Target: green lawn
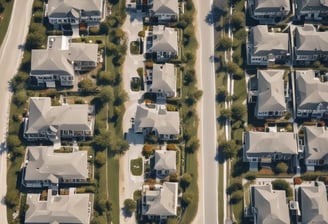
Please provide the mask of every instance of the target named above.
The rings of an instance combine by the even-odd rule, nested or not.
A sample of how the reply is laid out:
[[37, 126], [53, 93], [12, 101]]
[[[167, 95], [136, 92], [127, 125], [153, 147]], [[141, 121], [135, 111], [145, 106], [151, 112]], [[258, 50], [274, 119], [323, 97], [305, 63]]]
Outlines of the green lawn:
[[188, 188], [187, 188], [186, 192], [190, 192], [193, 194], [193, 198], [191, 203], [187, 206], [183, 214], [180, 224], [188, 224], [192, 222], [197, 213], [198, 203], [198, 193], [199, 195], [197, 182], [198, 176], [197, 168], [198, 170], [197, 154], [195, 153], [191, 154], [187, 153], [186, 156], [185, 160], [186, 164], [186, 173], [188, 173], [192, 175], [192, 181]]
[[0, 1], [3, 5], [5, 8], [3, 12], [1, 15], [3, 18], [0, 23], [0, 47], [5, 37], [9, 24], [11, 16], [13, 6], [14, 2], [14, 0], [9, 1], [11, 2], [4, 1]]
[[141, 176], [143, 172], [143, 161], [141, 157], [138, 158], [130, 161], [130, 170], [132, 174], [132, 175], [137, 176]]
[[111, 204], [111, 209], [110, 213], [112, 221], [113, 224], [119, 224], [119, 216], [120, 212], [119, 199], [119, 159], [115, 157], [109, 157], [108, 160], [108, 169], [109, 195], [109, 199], [112, 205]]

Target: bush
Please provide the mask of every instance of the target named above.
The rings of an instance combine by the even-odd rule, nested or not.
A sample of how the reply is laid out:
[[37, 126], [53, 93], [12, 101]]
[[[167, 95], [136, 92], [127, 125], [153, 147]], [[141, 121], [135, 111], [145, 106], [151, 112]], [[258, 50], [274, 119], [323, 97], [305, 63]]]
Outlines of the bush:
[[185, 173], [180, 179], [180, 184], [182, 188], [186, 189], [190, 184], [192, 180], [192, 176], [188, 173]]
[[233, 181], [235, 182], [232, 182], [229, 186], [226, 191], [227, 191], [227, 194], [231, 194], [236, 191], [244, 189], [243, 188], [243, 187], [241, 183], [237, 181]]
[[256, 179], [256, 172], [248, 171], [250, 172], [246, 173], [245, 177], [246, 179], [251, 181]]
[[287, 197], [293, 196], [292, 195], [292, 190], [289, 184], [289, 183], [284, 180], [280, 179], [278, 179], [271, 182], [274, 190], [285, 190]]
[[288, 165], [284, 162], [280, 162], [276, 165], [276, 169], [275, 170], [277, 174], [283, 173], [287, 173], [288, 169]]
[[193, 197], [193, 194], [190, 192], [187, 192], [183, 193], [181, 200], [181, 204], [183, 207], [187, 207], [192, 201]]
[[152, 145], [148, 144], [144, 144], [143, 151], [142, 149], [142, 154], [147, 158], [151, 155], [153, 154], [154, 148]]
[[95, 86], [91, 79], [86, 78], [86, 79], [81, 80], [78, 84], [78, 86], [81, 90], [83, 92], [91, 92], [95, 90]]
[[242, 200], [244, 196], [243, 191], [239, 190], [237, 191], [232, 193], [231, 197], [230, 198], [230, 203], [232, 204], [236, 204]]
[[302, 184], [303, 180], [301, 179], [303, 178], [297, 177], [294, 178], [294, 183], [295, 185], [299, 185]]
[[136, 209], [137, 205], [135, 201], [132, 199], [126, 199], [124, 202], [124, 209], [129, 213], [133, 213]]

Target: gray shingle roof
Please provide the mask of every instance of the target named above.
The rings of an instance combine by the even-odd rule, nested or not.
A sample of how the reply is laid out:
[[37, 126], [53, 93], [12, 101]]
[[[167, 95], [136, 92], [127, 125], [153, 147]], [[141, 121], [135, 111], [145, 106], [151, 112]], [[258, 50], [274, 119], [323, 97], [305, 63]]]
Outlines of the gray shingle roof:
[[305, 134], [307, 144], [306, 147], [307, 151], [306, 152], [306, 159], [309, 160], [317, 160], [324, 159], [327, 155], [328, 157], [328, 147], [327, 149], [328, 141], [328, 132], [324, 127], [308, 126], [306, 127], [305, 128]]
[[157, 170], [176, 170], [176, 151], [160, 150], [156, 150], [155, 153], [155, 162], [154, 169]]
[[60, 71], [65, 73], [68, 75], [74, 76], [74, 71], [73, 67], [70, 62], [69, 62], [65, 56], [66, 52], [59, 50], [52, 50], [39, 49], [35, 50], [32, 50], [31, 63], [31, 74], [35, 75], [38, 74], [44, 74], [45, 71]]
[[48, 197], [46, 201], [40, 201], [40, 194], [27, 194], [27, 204], [29, 207], [26, 213], [25, 218], [25, 223], [33, 224], [40, 223], [52, 223], [50, 224], [60, 223], [89, 224], [89, 194], [81, 194], [59, 195], [52, 195], [50, 190], [48, 193]]
[[70, 46], [68, 53], [67, 51], [68, 56], [67, 56], [70, 61], [91, 61], [96, 63], [97, 61], [98, 44], [94, 44], [76, 43], [71, 43]]
[[152, 10], [157, 14], [162, 14], [166, 13], [173, 14], [173, 13], [177, 15], [178, 15], [178, 0], [154, 0], [153, 2], [153, 6]]
[[168, 182], [164, 182], [162, 188], [158, 190], [147, 190], [145, 193], [145, 197], [146, 201], [145, 202], [148, 206], [148, 208], [144, 213], [143, 215], [167, 216], [175, 216], [177, 215], [178, 195], [178, 183]]
[[323, 108], [328, 108], [328, 94], [327, 90], [328, 86], [328, 82], [321, 82], [317, 77], [316, 79], [315, 74], [313, 70], [307, 70], [303, 71], [296, 71], [296, 104], [298, 109], [306, 109], [313, 110], [317, 108], [318, 104], [321, 104]]
[[296, 29], [295, 38], [295, 47], [297, 51], [302, 51], [302, 54], [310, 54], [317, 53], [321, 51], [323, 51], [328, 52], [328, 32], [317, 32], [314, 26], [310, 24], [305, 24], [304, 27], [297, 27]]
[[90, 111], [89, 105], [85, 104], [77, 104], [69, 105], [67, 104], [59, 106], [51, 106], [51, 98], [47, 97], [31, 97], [29, 107], [29, 116], [28, 125], [26, 133], [30, 134], [34, 133], [38, 133], [43, 130], [45, 131], [49, 130], [53, 132], [59, 131], [62, 129], [76, 131], [86, 130], [87, 131], [91, 131], [88, 119], [88, 115]]
[[319, 11], [328, 10], [328, 1], [326, 0], [297, 0], [297, 10], [298, 12], [303, 11]]
[[277, 54], [281, 54], [281, 52], [283, 52], [287, 53], [289, 48], [288, 45], [288, 33], [280, 33], [270, 32], [268, 31], [268, 27], [265, 25], [259, 25], [251, 28], [251, 33], [252, 38], [253, 50], [252, 55], [259, 56], [266, 56], [270, 53], [277, 52]]
[[255, 0], [255, 11], [260, 12], [278, 12], [282, 10], [282, 9], [285, 11], [290, 11], [290, 1], [288, 0]]
[[28, 163], [26, 167], [25, 178], [24, 176], [25, 181], [33, 181], [52, 180], [51, 183], [58, 183], [58, 179], [62, 178], [67, 179], [88, 179], [87, 158], [87, 151], [78, 151], [70, 153], [55, 153], [53, 147], [39, 146], [35, 146], [33, 147], [28, 147], [28, 151], [27, 156]]
[[278, 111], [282, 111], [286, 110], [286, 105], [284, 91], [284, 79], [283, 81], [284, 74], [284, 70], [258, 70], [258, 82], [259, 88], [258, 92], [259, 92], [257, 104], [257, 111], [260, 112]]
[[167, 52], [178, 52], [178, 41], [177, 32], [174, 28], [170, 28], [162, 26], [158, 26], [158, 30], [154, 30], [153, 33], [153, 40], [152, 47], [148, 49], [147, 53], [158, 52], [162, 52], [160, 51]]
[[270, 224], [290, 224], [289, 210], [287, 205], [286, 192], [283, 190], [272, 190], [271, 185], [265, 185], [261, 186], [253, 186], [253, 191], [254, 195], [253, 196], [254, 206], [257, 210], [257, 223]]
[[176, 74], [175, 69], [173, 64], [154, 64], [153, 67], [152, 85], [151, 86], [152, 92], [156, 92], [160, 91], [174, 96], [176, 92]]
[[328, 224], [328, 205], [326, 189], [325, 185], [321, 182], [317, 182], [317, 186], [305, 186], [300, 187], [301, 204], [302, 224], [314, 223], [323, 224]]
[[66, 14], [70, 14], [76, 18], [79, 18], [80, 12], [80, 10], [83, 10], [83, 13], [87, 15], [99, 15], [102, 10], [102, 0], [49, 0], [48, 3], [48, 15], [52, 17], [62, 17], [68, 15]]
[[180, 125], [180, 121], [179, 112], [175, 111], [168, 111], [165, 109], [158, 108], [154, 109], [146, 108], [147, 107], [138, 106], [137, 108], [135, 120], [135, 131], [138, 132], [142, 132], [143, 127], [144, 128], [153, 128], [157, 130], [158, 134], [162, 134], [175, 135], [179, 134]]
[[245, 133], [245, 148], [247, 155], [260, 154], [270, 154], [275, 153], [288, 154], [297, 155], [297, 140], [295, 134], [290, 132], [259, 132], [249, 131]]

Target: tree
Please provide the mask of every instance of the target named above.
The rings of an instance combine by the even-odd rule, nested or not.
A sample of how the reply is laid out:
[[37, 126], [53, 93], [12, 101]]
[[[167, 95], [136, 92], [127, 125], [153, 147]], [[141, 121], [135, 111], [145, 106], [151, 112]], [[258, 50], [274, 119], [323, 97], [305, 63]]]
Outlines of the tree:
[[45, 35], [43, 33], [39, 33], [37, 32], [35, 33], [30, 33], [27, 35], [26, 42], [25, 46], [27, 50], [36, 49], [37, 49], [41, 48], [45, 41]]
[[232, 40], [227, 36], [223, 36], [220, 40], [219, 45], [219, 49], [226, 50], [230, 49], [232, 46]]
[[99, 94], [99, 97], [102, 102], [105, 103], [113, 102], [114, 98], [114, 92], [112, 87], [108, 86], [104, 86], [101, 90]]
[[240, 68], [239, 68], [238, 64], [237, 64], [233, 62], [228, 62], [226, 66], [228, 74], [229, 73], [233, 73], [231, 74], [237, 73]]
[[237, 29], [241, 28], [243, 26], [244, 18], [244, 14], [242, 12], [236, 11], [236, 13], [235, 11], [231, 17], [231, 20], [230, 21], [232, 26]]
[[281, 173], [287, 173], [288, 169], [288, 165], [284, 162], [279, 162], [276, 166], [276, 173], [280, 174]]
[[2, 3], [0, 1], [0, 12], [1, 14], [4, 10], [5, 9]]
[[100, 214], [104, 214], [102, 213], [105, 212], [107, 208], [107, 201], [104, 199], [99, 199], [97, 200], [96, 201], [95, 207], [96, 211]]
[[78, 86], [81, 90], [83, 92], [91, 92], [95, 90], [95, 86], [92, 80], [87, 78], [82, 80], [78, 83]]
[[9, 135], [7, 138], [7, 147], [9, 150], [13, 150], [15, 148], [20, 146], [21, 144], [21, 142], [18, 136], [16, 135]]
[[102, 150], [111, 146], [110, 143], [111, 135], [112, 135], [110, 131], [106, 130], [100, 130], [100, 133], [94, 137], [94, 141], [93, 142], [94, 144], [97, 148], [98, 149]]
[[228, 93], [226, 89], [227, 88], [221, 87], [220, 86], [217, 90], [217, 93], [216, 100], [220, 103], [225, 101], [227, 97]]
[[230, 203], [233, 204], [237, 204], [239, 202], [243, 199], [244, 195], [242, 190], [238, 190], [238, 191], [233, 192], [230, 198]]
[[190, 192], [186, 192], [182, 194], [181, 202], [183, 207], [187, 207], [192, 201], [193, 197], [193, 194]]
[[192, 180], [192, 176], [188, 173], [185, 173], [180, 179], [180, 184], [182, 188], [186, 189], [190, 184]]
[[246, 109], [244, 105], [240, 104], [233, 104], [231, 108], [232, 115], [231, 115], [233, 120], [235, 121], [240, 120], [242, 120], [246, 112]]
[[107, 153], [98, 151], [96, 154], [95, 161], [98, 166], [102, 166], [106, 163], [106, 159], [108, 158], [106, 158], [106, 154]]
[[231, 110], [227, 109], [222, 109], [220, 112], [220, 118], [225, 119], [230, 119], [231, 117]]
[[222, 142], [220, 146], [220, 147], [225, 158], [227, 159], [235, 157], [237, 154], [237, 146], [234, 140], [230, 140], [228, 141]]
[[27, 95], [25, 90], [24, 89], [20, 89], [22, 90], [18, 90], [15, 94], [14, 92], [13, 99], [13, 101], [16, 106], [19, 107], [23, 105], [26, 101], [27, 99]]
[[101, 71], [98, 75], [98, 83], [101, 85], [113, 85], [115, 82], [115, 74], [109, 73], [111, 72]]
[[196, 136], [192, 136], [186, 143], [186, 148], [185, 150], [190, 153], [194, 153], [199, 147], [199, 141], [197, 137]]
[[132, 199], [126, 199], [124, 202], [124, 209], [129, 213], [133, 213], [136, 209], [137, 206], [135, 201]]
[[153, 146], [149, 144], [144, 144], [142, 152], [143, 155], [148, 158], [151, 154], [152, 156], [152, 154], [154, 150]]
[[104, 22], [101, 22], [99, 26], [99, 34], [102, 35], [102, 34], [107, 35], [109, 31], [109, 27], [108, 23]]
[[286, 192], [286, 196], [288, 197], [292, 196], [292, 190], [288, 182], [287, 181], [280, 179], [278, 179], [271, 182], [271, 183], [274, 190], [285, 190]]
[[232, 194], [234, 192], [239, 190], [243, 190], [243, 187], [241, 183], [237, 181], [232, 181], [234, 182], [231, 182], [229, 186], [226, 191], [227, 191], [228, 194]]

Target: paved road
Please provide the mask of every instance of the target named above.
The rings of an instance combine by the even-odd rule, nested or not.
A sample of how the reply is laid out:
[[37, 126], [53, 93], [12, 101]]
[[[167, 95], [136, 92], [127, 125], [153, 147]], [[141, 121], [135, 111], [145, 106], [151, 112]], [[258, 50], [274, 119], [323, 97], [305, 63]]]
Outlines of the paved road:
[[[218, 222], [218, 164], [216, 159], [217, 147], [216, 115], [215, 108], [215, 76], [214, 63], [211, 59], [214, 54], [214, 26], [207, 23], [205, 19], [211, 10], [212, 0], [203, 0], [201, 1], [194, 1], [197, 12], [197, 23], [199, 47], [198, 55], [199, 61], [199, 68], [200, 76], [199, 85], [203, 92], [203, 96], [201, 102], [200, 127], [201, 133], [201, 143], [200, 149], [202, 153], [201, 157], [202, 171], [199, 176], [202, 180], [202, 186], [200, 186], [200, 199], [199, 203], [202, 208], [197, 211], [204, 213], [197, 215], [203, 219], [198, 221], [202, 223], [217, 224]], [[214, 20], [206, 20], [210, 22]]]
[[33, 0], [15, 0], [14, 4], [13, 11], [7, 33], [0, 49], [0, 68], [1, 72], [0, 87], [1, 92], [0, 103], [1, 110], [0, 111], [0, 140], [1, 144], [0, 149], [0, 200], [1, 198], [0, 207], [0, 224], [7, 224], [7, 214], [3, 199], [6, 194], [7, 186], [6, 176], [7, 170], [7, 163], [6, 159], [7, 155], [4, 146], [5, 137], [8, 123], [9, 103], [10, 95], [8, 83], [16, 73], [21, 61], [21, 59], [23, 52], [19, 46], [23, 46], [25, 42], [25, 38], [28, 31], [28, 26], [30, 22]]

